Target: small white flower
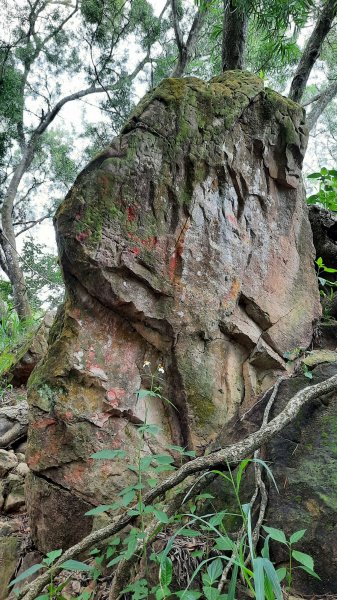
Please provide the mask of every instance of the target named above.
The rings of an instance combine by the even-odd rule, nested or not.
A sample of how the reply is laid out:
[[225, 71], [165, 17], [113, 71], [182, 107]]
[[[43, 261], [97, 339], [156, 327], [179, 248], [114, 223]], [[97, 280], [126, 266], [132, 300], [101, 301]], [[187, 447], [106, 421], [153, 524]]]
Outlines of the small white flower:
[[151, 362], [150, 364], [150, 361], [146, 360], [145, 362], [144, 360], [143, 368], [150, 366]]
[[159, 373], [163, 374], [165, 373], [164, 369], [162, 365], [159, 365], [157, 370], [158, 370]]

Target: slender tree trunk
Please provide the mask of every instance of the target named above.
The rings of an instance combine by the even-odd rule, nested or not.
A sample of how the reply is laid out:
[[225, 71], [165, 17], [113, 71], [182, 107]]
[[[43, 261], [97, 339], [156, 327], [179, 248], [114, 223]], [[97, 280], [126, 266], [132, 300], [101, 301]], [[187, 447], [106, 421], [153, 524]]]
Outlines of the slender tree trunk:
[[224, 14], [223, 29], [222, 52], [222, 71], [238, 69], [243, 69], [244, 61], [244, 53], [246, 44], [247, 34], [248, 19], [244, 12], [238, 8], [232, 0], [224, 0]]
[[176, 0], [171, 0], [171, 5], [173, 24], [178, 51], [178, 62], [171, 76], [174, 77], [182, 77], [187, 66], [192, 57], [198, 42], [200, 32], [206, 17], [206, 10], [199, 9], [195, 15], [191, 28], [187, 37], [186, 44], [184, 41], [182, 32], [180, 28], [179, 20], [177, 12], [177, 4]]
[[34, 156], [35, 146], [35, 139], [34, 137], [24, 151], [22, 158], [13, 175], [3, 202], [1, 213], [2, 228], [1, 235], [1, 245], [5, 256], [8, 276], [12, 285], [14, 305], [20, 319], [23, 319], [31, 315], [31, 311], [28, 298], [27, 293], [24, 275], [19, 260], [19, 256], [17, 250], [15, 233], [13, 223], [13, 208], [18, 189], [23, 176], [30, 166]]
[[320, 116], [325, 109], [328, 105], [335, 97], [337, 93], [337, 81], [335, 81], [325, 90], [322, 93], [320, 97], [317, 101], [313, 103], [312, 108], [307, 118], [307, 124], [310, 132], [312, 130]]
[[292, 81], [289, 97], [296, 102], [300, 102], [303, 96], [306, 86], [309, 77], [312, 69], [320, 54], [323, 42], [330, 31], [332, 27], [334, 19], [337, 13], [337, 0], [327, 0], [324, 5], [306, 45]]

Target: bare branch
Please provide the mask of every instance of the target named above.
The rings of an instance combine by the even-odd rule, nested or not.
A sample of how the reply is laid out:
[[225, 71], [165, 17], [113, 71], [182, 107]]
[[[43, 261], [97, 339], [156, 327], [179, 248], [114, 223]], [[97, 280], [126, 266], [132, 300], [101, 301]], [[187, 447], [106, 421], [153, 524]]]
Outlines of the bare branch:
[[193, 20], [191, 28], [187, 37], [186, 43], [184, 42], [178, 19], [175, 0], [171, 0], [173, 22], [178, 50], [179, 57], [178, 62], [172, 74], [172, 77], [182, 77], [188, 63], [192, 57], [199, 38], [200, 31], [204, 23], [206, 15], [206, 9], [199, 9], [196, 13]]
[[332, 100], [337, 94], [337, 79], [323, 91], [316, 100], [315, 104], [307, 117], [307, 123], [309, 131], [316, 125], [317, 121], [325, 109]]
[[[52, 214], [49, 212], [38, 219], [29, 221], [26, 222], [24, 227], [18, 232], [16, 233], [16, 237], [29, 230], [39, 224], [40, 224], [47, 219], [51, 218]], [[22, 222], [13, 223], [14, 227], [25, 224]]]

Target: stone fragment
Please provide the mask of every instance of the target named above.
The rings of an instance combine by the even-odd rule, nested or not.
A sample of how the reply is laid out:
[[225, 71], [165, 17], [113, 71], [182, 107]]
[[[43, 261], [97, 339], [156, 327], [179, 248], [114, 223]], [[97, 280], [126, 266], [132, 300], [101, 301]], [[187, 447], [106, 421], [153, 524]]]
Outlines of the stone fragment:
[[28, 429], [28, 405], [26, 400], [23, 400], [14, 405], [0, 407], [0, 448], [6, 448], [25, 437]]
[[3, 509], [5, 513], [13, 513], [18, 511], [25, 506], [25, 498], [24, 487], [23, 482], [12, 487], [10, 493], [7, 495]]
[[[141, 101], [116, 139], [84, 169], [58, 210], [55, 221], [61, 263], [67, 291], [66, 300], [57, 315], [50, 334], [48, 353], [32, 374], [29, 383], [30, 422], [27, 461], [35, 483], [26, 497], [35, 540], [39, 548], [66, 546], [75, 537], [68, 524], [75, 521], [82, 536], [89, 520], [79, 514], [82, 503], [91, 506], [112, 501], [120, 491], [136, 479], [128, 467], [136, 463], [139, 447], [145, 455], [154, 448], [173, 443], [199, 451], [212, 442], [231, 417], [236, 415], [243, 401], [247, 406], [286, 369], [282, 354], [297, 347], [306, 347], [311, 343], [313, 321], [320, 315], [319, 297], [313, 263], [314, 253], [301, 176], [301, 167], [307, 139], [303, 108], [264, 87], [261, 79], [244, 72], [229, 72], [206, 83], [195, 78], [167, 79]], [[145, 420], [162, 428], [161, 434], [149, 445], [143, 441], [138, 428]], [[93, 461], [90, 454], [104, 448], [126, 450], [126, 456], [112, 461]], [[151, 387], [151, 381], [161, 386], [161, 397], [137, 395], [137, 390]], [[54, 507], [62, 496], [62, 517], [44, 509], [45, 497]]]
[[6, 600], [8, 597], [8, 586], [15, 573], [16, 568], [19, 556], [19, 549], [20, 545], [18, 537], [10, 536], [12, 537], [0, 537], [0, 571], [1, 575], [0, 580], [0, 600]]
[[7, 451], [3, 449], [0, 449], [0, 478], [3, 478], [9, 471], [13, 469], [18, 465], [18, 461], [13, 450]]
[[25, 454], [17, 451], [15, 453], [17, 458], [19, 462], [20, 463], [25, 462]]
[[20, 462], [14, 470], [14, 473], [24, 478], [29, 472], [30, 470], [28, 466], [25, 462]]
[[47, 347], [47, 341], [49, 333], [55, 313], [53, 311], [49, 311], [44, 317], [38, 328], [34, 330], [25, 342], [14, 350], [13, 355], [12, 365], [9, 371], [8, 376], [11, 382], [14, 387], [19, 387], [26, 384], [31, 373], [35, 367], [42, 358], [46, 351]]
[[303, 358], [301, 362], [302, 362], [309, 367], [312, 367], [322, 363], [337, 363], [337, 352], [332, 351], [330, 350], [322, 349], [320, 350], [316, 350], [312, 351]]

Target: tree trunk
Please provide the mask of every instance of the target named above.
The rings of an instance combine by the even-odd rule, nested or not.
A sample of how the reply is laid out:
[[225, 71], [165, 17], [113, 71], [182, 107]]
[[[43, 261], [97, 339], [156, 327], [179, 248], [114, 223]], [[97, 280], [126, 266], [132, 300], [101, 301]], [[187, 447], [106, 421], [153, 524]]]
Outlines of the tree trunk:
[[289, 98], [296, 102], [300, 102], [303, 96], [306, 86], [309, 77], [312, 69], [320, 54], [323, 42], [330, 31], [332, 27], [334, 19], [337, 13], [337, 0], [327, 0], [318, 18], [314, 28], [307, 42], [293, 79], [291, 85]]
[[2, 227], [1, 236], [1, 244], [6, 261], [8, 276], [12, 285], [14, 306], [21, 320], [31, 315], [31, 311], [29, 303], [23, 270], [20, 265], [19, 256], [17, 250], [15, 234], [13, 223], [13, 210], [14, 202], [22, 177], [29, 167], [34, 157], [35, 145], [35, 137], [26, 148], [21, 160], [14, 173], [5, 196], [1, 212]]
[[244, 12], [239, 9], [232, 0], [224, 0], [224, 14], [223, 29], [222, 52], [222, 71], [237, 69], [243, 70], [244, 58], [244, 53], [246, 44], [248, 19]]

